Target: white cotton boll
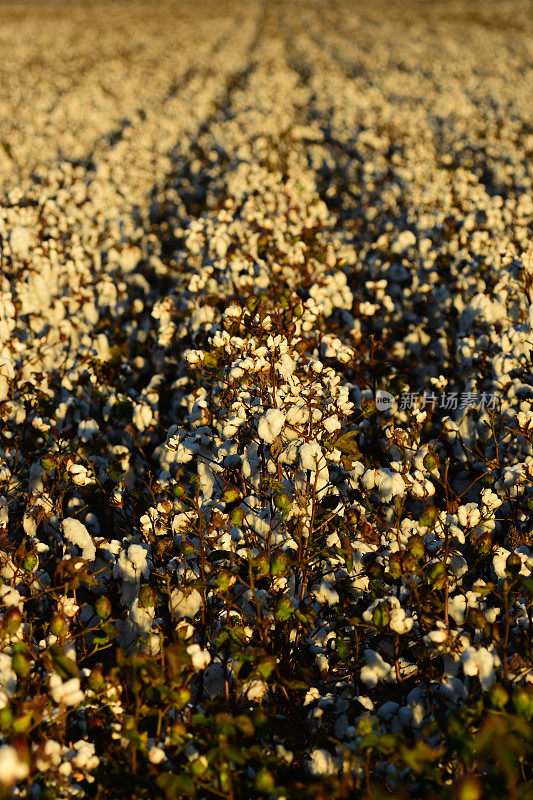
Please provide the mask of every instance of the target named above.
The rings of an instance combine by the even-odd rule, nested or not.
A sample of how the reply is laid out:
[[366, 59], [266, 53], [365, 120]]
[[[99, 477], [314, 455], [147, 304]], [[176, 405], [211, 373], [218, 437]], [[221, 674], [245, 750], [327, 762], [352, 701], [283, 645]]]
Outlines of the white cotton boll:
[[286, 763], [291, 764], [294, 758], [294, 754], [290, 751], [285, 748], [282, 744], [276, 744], [276, 755]]
[[502, 500], [489, 488], [484, 488], [481, 493], [481, 501], [488, 509], [493, 510], [497, 508], [502, 504]]
[[441, 622], [438, 627], [424, 636], [424, 641], [429, 644], [430, 643], [436, 645], [442, 644], [448, 640], [449, 634], [448, 629]]
[[332, 588], [331, 584], [325, 581], [324, 581], [312, 590], [312, 593], [317, 601], [321, 604], [334, 605], [339, 602], [339, 596], [336, 590]]
[[44, 744], [44, 753], [37, 757], [35, 761], [35, 765], [38, 771], [44, 772], [51, 767], [53, 768], [58, 766], [61, 762], [62, 745], [54, 739], [48, 739]]
[[132, 421], [136, 428], [141, 432], [145, 431], [150, 426], [154, 420], [153, 410], [152, 410], [151, 406], [146, 403], [139, 403], [135, 405]]
[[463, 683], [461, 680], [455, 677], [446, 677], [442, 682], [440, 686], [440, 690], [444, 696], [456, 704], [460, 700], [464, 701], [468, 697], [467, 692]]
[[83, 420], [79, 423], [78, 428], [78, 435], [82, 441], [87, 442], [92, 438], [98, 435], [99, 429], [97, 422], [93, 419], [89, 419]]
[[10, 230], [9, 241], [10, 247], [14, 254], [20, 258], [25, 259], [29, 256], [31, 249], [34, 245], [35, 241], [35, 234], [33, 230], [27, 227], [20, 225], [16, 225]]
[[309, 420], [309, 409], [305, 403], [297, 403], [289, 408], [287, 412], [287, 422], [291, 425], [295, 427], [301, 428], [307, 424]]
[[249, 683], [245, 689], [246, 698], [251, 702], [261, 702], [268, 692], [268, 686], [265, 681], [258, 679], [254, 679]]
[[264, 441], [269, 444], [273, 442], [280, 433], [285, 423], [285, 416], [279, 409], [270, 409], [260, 418], [258, 426], [258, 436]]
[[495, 573], [498, 578], [502, 579], [506, 577], [506, 558], [510, 555], [510, 551], [502, 547], [498, 547], [495, 552], [492, 563], [493, 569]]
[[22, 612], [22, 598], [18, 590], [7, 585], [0, 586], [0, 601], [7, 606], [18, 606]]
[[335, 414], [334, 416], [328, 417], [323, 421], [323, 426], [329, 433], [333, 433], [341, 428], [341, 424], [337, 416]]
[[207, 650], [202, 650], [198, 644], [193, 644], [187, 647], [187, 651], [192, 661], [193, 668], [198, 671], [205, 669], [211, 663], [211, 656]]
[[58, 772], [62, 777], [67, 778], [71, 775], [72, 771], [72, 767], [70, 762], [66, 761], [65, 760], [58, 768]]
[[18, 782], [26, 779], [29, 774], [29, 765], [20, 759], [16, 750], [12, 745], [2, 745], [0, 748], [0, 784], [6, 787], [12, 786]]
[[458, 627], [463, 624], [465, 620], [465, 616], [467, 605], [465, 596], [460, 594], [453, 597], [449, 598], [448, 605], [448, 612]]
[[73, 747], [75, 754], [71, 760], [72, 765], [80, 770], [92, 771], [99, 765], [100, 760], [95, 753], [95, 746], [90, 742], [80, 740], [73, 745]]
[[17, 677], [12, 667], [12, 661], [11, 657], [8, 653], [2, 652], [0, 655], [0, 687], [8, 696], [12, 695], [16, 688]]
[[305, 764], [306, 770], [309, 774], [315, 777], [334, 775], [339, 771], [339, 767], [335, 758], [326, 749], [316, 749], [311, 752], [309, 760], [307, 760]]
[[478, 676], [480, 682], [483, 689], [486, 690], [490, 688], [496, 679], [494, 668], [494, 658], [490, 651], [483, 647], [477, 650], [473, 647], [467, 647], [461, 655], [461, 662], [465, 675], [472, 676]]
[[94, 561], [96, 554], [96, 548], [86, 527], [78, 520], [69, 517], [63, 520], [61, 524], [64, 536], [70, 543], [79, 547], [82, 551], [82, 557], [90, 561]]
[[150, 615], [145, 609], [140, 607], [138, 598], [136, 598], [131, 607], [128, 617], [132, 624], [141, 636], [147, 636], [151, 630], [153, 622], [153, 615]]
[[199, 486], [205, 500], [209, 500], [212, 496], [216, 485], [216, 481], [214, 473], [207, 463], [203, 461], [199, 461], [197, 466], [199, 481]]
[[367, 469], [364, 473], [360, 478], [360, 483], [363, 488], [368, 491], [372, 490], [376, 483], [376, 469]]
[[326, 672], [329, 668], [329, 661], [327, 657], [324, 653], [318, 653], [315, 657], [315, 662], [320, 672]]
[[147, 558], [148, 556], [147, 549], [141, 545], [133, 544], [128, 547], [127, 556], [133, 567], [136, 572], [141, 572], [147, 578]]
[[74, 706], [79, 704], [83, 701], [85, 696], [83, 692], [80, 688], [80, 678], [74, 677], [64, 682], [58, 675], [54, 673], [50, 676], [49, 683], [50, 694], [55, 703], [67, 706]]
[[379, 708], [378, 713], [379, 718], [389, 722], [395, 715], [400, 707], [398, 703], [394, 701], [388, 701]]
[[164, 750], [160, 747], [153, 745], [148, 751], [148, 758], [151, 764], [157, 765], [161, 763], [166, 759], [166, 755]]
[[392, 630], [399, 634], [404, 634], [410, 631], [414, 623], [413, 617], [407, 617], [403, 608], [397, 607], [391, 611], [389, 624]]
[[195, 588], [180, 590], [176, 589], [172, 591], [169, 603], [169, 607], [174, 616], [181, 618], [194, 618], [199, 611], [202, 605], [202, 596]]
[[306, 442], [300, 447], [299, 454], [301, 467], [305, 470], [309, 470], [314, 472], [320, 469], [321, 462], [324, 462], [323, 454], [320, 445], [316, 442]]
[[388, 469], [376, 470], [375, 479], [375, 483], [381, 502], [390, 502], [394, 496], [402, 496], [405, 492], [405, 484], [401, 475], [397, 473], [393, 473]]
[[296, 362], [290, 355], [286, 353], [280, 357], [279, 361], [275, 365], [276, 370], [280, 376], [286, 379], [290, 377], [295, 371], [297, 366]]
[[360, 679], [367, 685], [371, 687], [375, 687], [379, 680], [386, 680], [390, 678], [392, 669], [382, 658], [378, 653], [367, 648], [364, 652], [366, 664], [361, 670]]
[[306, 706], [320, 699], [320, 690], [316, 687], [311, 687], [307, 692], [305, 696], [303, 705]]

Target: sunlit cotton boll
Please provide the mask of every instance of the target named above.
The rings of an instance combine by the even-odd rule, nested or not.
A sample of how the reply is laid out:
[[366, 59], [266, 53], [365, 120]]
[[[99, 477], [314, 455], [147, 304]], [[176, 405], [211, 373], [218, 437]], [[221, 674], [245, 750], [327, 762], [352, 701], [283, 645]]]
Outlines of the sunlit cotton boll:
[[74, 677], [64, 682], [57, 674], [51, 674], [49, 682], [50, 694], [55, 703], [67, 706], [74, 706], [79, 704], [83, 701], [85, 696], [83, 692], [80, 688], [80, 678]]
[[86, 527], [78, 520], [69, 517], [63, 520], [61, 524], [64, 536], [71, 544], [76, 545], [82, 550], [82, 557], [90, 561], [94, 561], [96, 554], [96, 548], [90, 535]]
[[172, 591], [169, 603], [169, 607], [174, 616], [181, 618], [194, 618], [199, 611], [202, 605], [202, 596], [195, 588], [182, 590], [176, 589]]
[[204, 670], [211, 662], [211, 656], [207, 650], [203, 649], [197, 644], [193, 644], [187, 647], [187, 652], [191, 659], [194, 669], [198, 671]]
[[339, 767], [334, 757], [326, 749], [316, 749], [310, 754], [310, 758], [305, 765], [307, 772], [313, 776], [317, 777], [334, 775], [339, 771]]
[[273, 442], [280, 433], [285, 423], [285, 417], [283, 413], [277, 409], [270, 409], [260, 418], [258, 426], [258, 434], [262, 440], [269, 444]]
[[29, 775], [29, 765], [20, 759], [16, 749], [10, 745], [4, 745], [0, 747], [0, 784], [6, 787], [12, 786], [18, 782], [24, 780]]
[[463, 652], [461, 656], [461, 662], [465, 675], [470, 676], [478, 676], [480, 682], [483, 689], [486, 690], [490, 688], [496, 679], [494, 668], [494, 658], [490, 651], [483, 647], [478, 649], [471, 647], [467, 647]]

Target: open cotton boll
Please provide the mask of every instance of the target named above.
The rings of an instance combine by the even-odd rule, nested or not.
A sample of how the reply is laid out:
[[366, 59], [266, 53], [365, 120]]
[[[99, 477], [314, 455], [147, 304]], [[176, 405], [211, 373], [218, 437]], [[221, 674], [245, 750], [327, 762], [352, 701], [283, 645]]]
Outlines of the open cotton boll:
[[261, 702], [268, 693], [268, 684], [264, 681], [260, 679], [253, 679], [251, 682], [243, 687], [246, 697], [251, 702]]
[[161, 747], [153, 745], [148, 750], [148, 758], [151, 764], [157, 765], [164, 761], [166, 757], [165, 751]]
[[99, 431], [99, 427], [97, 423], [94, 419], [90, 418], [80, 422], [78, 426], [78, 435], [82, 441], [87, 442], [92, 438], [98, 435]]
[[414, 622], [413, 618], [407, 616], [403, 608], [397, 607], [391, 611], [390, 616], [389, 624], [392, 630], [399, 634], [404, 634], [409, 632], [413, 626]]
[[70, 543], [79, 547], [82, 551], [82, 557], [90, 561], [94, 561], [96, 554], [96, 548], [93, 542], [92, 538], [87, 529], [80, 521], [70, 517], [63, 520], [61, 524], [64, 536]]
[[22, 602], [22, 598], [18, 590], [7, 585], [0, 586], [0, 601], [7, 606], [18, 606], [21, 611], [23, 607]]
[[310, 470], [314, 472], [319, 471], [321, 467], [325, 467], [325, 461], [321, 447], [317, 442], [306, 442], [301, 445], [299, 452], [301, 468], [305, 470]]
[[484, 647], [477, 649], [474, 647], [467, 647], [461, 655], [461, 662], [465, 675], [470, 676], [478, 676], [480, 682], [483, 689], [486, 690], [490, 688], [496, 679], [494, 668], [494, 657], [490, 651]]
[[313, 589], [313, 593], [317, 601], [321, 604], [334, 605], [339, 602], [339, 596], [336, 590], [332, 588], [331, 584], [325, 581], [322, 582], [322, 583]]
[[191, 659], [193, 667], [197, 671], [203, 670], [211, 663], [211, 656], [207, 650], [203, 649], [197, 644], [192, 644], [187, 647], [187, 652]]
[[210, 697], [213, 698], [218, 694], [223, 691], [225, 684], [224, 667], [219, 661], [215, 661], [207, 666], [204, 673], [203, 680], [204, 686]]
[[281, 377], [286, 378], [290, 376], [295, 372], [297, 364], [295, 360], [287, 353], [283, 354], [275, 366], [276, 370]]
[[339, 766], [335, 758], [326, 749], [315, 749], [310, 753], [310, 758], [305, 765], [306, 771], [311, 775], [315, 777], [335, 775], [339, 770]]
[[27, 778], [29, 774], [29, 765], [20, 759], [16, 749], [10, 745], [5, 744], [0, 747], [0, 783], [5, 787], [9, 787]]
[[57, 674], [51, 674], [49, 681], [50, 694], [55, 703], [67, 706], [74, 706], [79, 704], [84, 700], [85, 694], [80, 688], [80, 678], [74, 677], [64, 682]]
[[150, 568], [148, 562], [148, 552], [146, 548], [141, 545], [134, 544], [129, 546], [127, 550], [121, 551], [113, 570], [115, 577], [120, 577], [123, 581], [121, 597], [121, 602], [125, 605], [130, 605], [135, 599], [140, 582], [141, 576], [148, 577], [150, 573]]
[[88, 771], [94, 770], [100, 762], [100, 760], [95, 752], [95, 747], [93, 743], [84, 740], [80, 740], [73, 745], [74, 753], [71, 763], [78, 769]]
[[361, 670], [360, 677], [362, 682], [371, 687], [375, 687], [380, 680], [387, 680], [391, 679], [393, 668], [385, 662], [381, 656], [376, 652], [367, 648], [364, 653], [366, 663]]
[[375, 483], [381, 502], [387, 503], [391, 501], [394, 496], [402, 496], [405, 492], [405, 484], [401, 475], [392, 472], [388, 469], [376, 470]]
[[194, 618], [199, 611], [202, 605], [202, 596], [196, 589], [192, 588], [183, 590], [177, 589], [172, 591], [169, 603], [169, 607], [174, 616], [181, 618]]
[[285, 423], [285, 416], [279, 409], [270, 409], [260, 418], [258, 426], [258, 434], [262, 440], [271, 445], [280, 433]]
[[7, 695], [11, 696], [15, 690], [17, 681], [17, 676], [12, 667], [12, 661], [11, 656], [7, 653], [0, 653], [0, 687]]

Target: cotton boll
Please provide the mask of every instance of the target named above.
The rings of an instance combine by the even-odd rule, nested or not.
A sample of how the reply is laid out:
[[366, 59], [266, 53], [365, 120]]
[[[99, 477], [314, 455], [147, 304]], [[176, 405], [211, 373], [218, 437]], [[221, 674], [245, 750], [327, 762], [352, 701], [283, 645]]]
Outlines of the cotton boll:
[[95, 753], [95, 747], [93, 743], [82, 740], [80, 740], [73, 745], [74, 755], [71, 761], [73, 766], [80, 770], [89, 772], [95, 769], [99, 765], [100, 761], [99, 757]]
[[13, 669], [11, 656], [7, 653], [1, 651], [0, 656], [0, 686], [7, 696], [11, 696], [14, 692], [16, 688], [17, 676]]
[[409, 632], [413, 626], [414, 622], [413, 617], [407, 617], [403, 608], [394, 608], [390, 614], [389, 624], [392, 630], [399, 634], [404, 634]]
[[81, 691], [79, 678], [74, 677], [64, 682], [57, 674], [51, 674], [49, 681], [49, 688], [50, 694], [55, 703], [67, 706], [75, 706], [83, 702], [85, 696], [83, 691]]
[[187, 652], [191, 659], [194, 669], [198, 671], [204, 670], [211, 662], [211, 656], [207, 650], [202, 650], [198, 644], [193, 644], [187, 647]]
[[449, 614], [457, 625], [461, 625], [464, 624], [467, 605], [466, 598], [462, 595], [456, 595], [448, 599], [448, 612]]
[[325, 749], [316, 749], [311, 752], [309, 760], [305, 762], [306, 771], [314, 777], [329, 776], [334, 775], [339, 771], [339, 767], [335, 758]]
[[253, 679], [245, 688], [245, 694], [248, 701], [253, 702], [261, 702], [265, 698], [268, 693], [268, 686], [265, 681], [258, 679]]
[[92, 438], [98, 435], [99, 429], [97, 422], [93, 419], [87, 419], [80, 422], [78, 426], [78, 435], [82, 441], [87, 442]]
[[315, 472], [320, 470], [320, 465], [325, 463], [321, 447], [317, 442], [307, 442], [300, 446], [299, 452], [300, 462], [302, 469]]
[[280, 433], [285, 423], [285, 417], [282, 412], [277, 409], [269, 409], [259, 421], [258, 428], [258, 434], [262, 440], [269, 444], [271, 444], [277, 437]]
[[0, 586], [0, 601], [4, 604], [9, 607], [16, 606], [22, 611], [22, 598], [18, 590], [9, 586], [4, 584], [3, 586]]
[[297, 365], [295, 360], [287, 353], [282, 355], [279, 360], [275, 365], [276, 370], [280, 376], [284, 378], [288, 378], [295, 372]]
[[363, 683], [371, 687], [375, 687], [380, 680], [386, 680], [390, 678], [392, 673], [392, 668], [382, 658], [378, 653], [367, 648], [364, 653], [366, 664], [361, 670], [360, 677]]
[[312, 593], [320, 604], [334, 605], [339, 602], [339, 596], [336, 590], [327, 582], [323, 581], [321, 584], [314, 588]]
[[202, 596], [195, 588], [180, 590], [176, 589], [172, 591], [169, 603], [169, 607], [174, 616], [181, 618], [194, 618], [199, 611], [202, 605]]
[[29, 764], [20, 759], [16, 749], [10, 745], [3, 744], [0, 748], [0, 783], [5, 787], [10, 787], [21, 781], [25, 780], [29, 774]]
[[69, 517], [63, 520], [61, 524], [64, 536], [70, 543], [79, 547], [82, 551], [82, 557], [90, 561], [94, 561], [96, 554], [96, 548], [90, 535], [86, 527], [78, 520]]
[[166, 755], [164, 749], [158, 746], [152, 745], [148, 750], [148, 758], [151, 764], [157, 765], [161, 763], [166, 759]]
[[394, 496], [402, 496], [405, 492], [405, 484], [401, 475], [397, 473], [393, 473], [388, 469], [376, 470], [375, 483], [381, 502], [387, 503], [391, 501]]
[[461, 662], [465, 675], [470, 676], [478, 676], [482, 687], [485, 690], [489, 689], [496, 679], [494, 668], [494, 658], [490, 651], [483, 647], [478, 649], [471, 647], [467, 647], [461, 655]]

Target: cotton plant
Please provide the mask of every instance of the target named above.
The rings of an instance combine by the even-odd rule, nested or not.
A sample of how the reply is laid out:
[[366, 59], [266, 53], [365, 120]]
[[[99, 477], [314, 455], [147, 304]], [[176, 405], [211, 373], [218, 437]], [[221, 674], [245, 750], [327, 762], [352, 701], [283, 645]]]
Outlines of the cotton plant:
[[0, 786], [7, 796], [113, 794], [120, 788], [142, 796], [291, 797], [318, 791], [337, 797], [390, 793], [470, 798], [524, 795], [531, 721], [531, 525], [533, 464], [530, 377], [532, 337], [531, 177], [527, 171], [527, 97], [516, 89], [526, 67], [522, 29], [481, 25], [432, 8], [406, 28], [397, 10], [377, 4], [363, 19], [343, 0], [325, 10], [308, 3], [276, 9], [262, 3], [196, 10], [169, 26], [176, 9], [168, 1], [152, 14], [136, 6], [118, 30], [75, 5], [53, 17], [5, 13], [2, 28], [18, 45], [6, 53], [0, 220]]

